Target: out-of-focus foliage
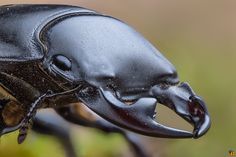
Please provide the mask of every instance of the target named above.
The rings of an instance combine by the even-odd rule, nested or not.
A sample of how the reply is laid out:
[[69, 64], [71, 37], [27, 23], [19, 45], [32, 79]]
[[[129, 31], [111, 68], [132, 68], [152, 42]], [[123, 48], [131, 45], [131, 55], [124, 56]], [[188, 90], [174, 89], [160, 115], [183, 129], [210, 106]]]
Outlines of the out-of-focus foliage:
[[[199, 157], [226, 156], [229, 149], [236, 150], [236, 127], [235, 123], [236, 117], [236, 87], [236, 69], [236, 17], [236, 1], [230, 0], [214, 0], [204, 1], [194, 0], [190, 1], [186, 0], [181, 0], [177, 1], [171, 0], [168, 1], [164, 0], [142, 0], [138, 1], [132, 0], [122, 0], [116, 1], [96, 0], [92, 1], [82, 0], [62, 0], [20, 1], [12, 0], [10, 1], [2, 0], [0, 4], [17, 3], [57, 3], [72, 4], [86, 7], [120, 18], [134, 27], [153, 43], [176, 67], [181, 81], [188, 81], [196, 92], [202, 96], [207, 103], [212, 120], [212, 126], [209, 132], [203, 137], [197, 140], [189, 139], [180, 140], [174, 139], [154, 140], [147, 142], [146, 147], [152, 147], [154, 156], [171, 157], [180, 157], [184, 156]], [[106, 157], [119, 156], [128, 152], [127, 144], [118, 135], [113, 135], [106, 136], [95, 131], [89, 132], [86, 130], [73, 135], [79, 153], [85, 157]], [[62, 157], [63, 153], [59, 145], [54, 139], [43, 136], [33, 136], [32, 134], [22, 146], [18, 146], [15, 141], [15, 134], [2, 138], [0, 149], [0, 157], [11, 156], [38, 157], [55, 156]], [[183, 123], [180, 121], [175, 121], [173, 118], [171, 123]], [[165, 115], [167, 119], [169, 115]], [[162, 149], [159, 148], [160, 143]]]
[[[117, 134], [110, 135], [106, 135], [100, 132], [97, 132], [92, 129], [89, 131], [81, 127], [79, 132], [77, 127], [72, 130], [72, 139], [75, 147], [79, 156], [88, 157], [94, 157], [92, 156], [101, 157], [118, 157], [127, 155], [123, 152], [127, 152], [128, 146], [121, 137]], [[60, 157], [64, 157], [64, 151], [60, 144], [58, 140], [52, 137], [33, 133], [28, 135], [30, 136], [27, 139], [22, 145], [18, 145], [16, 141], [17, 136], [17, 132], [15, 133], [9, 134], [2, 137], [0, 147], [0, 157], [50, 157], [55, 156]]]

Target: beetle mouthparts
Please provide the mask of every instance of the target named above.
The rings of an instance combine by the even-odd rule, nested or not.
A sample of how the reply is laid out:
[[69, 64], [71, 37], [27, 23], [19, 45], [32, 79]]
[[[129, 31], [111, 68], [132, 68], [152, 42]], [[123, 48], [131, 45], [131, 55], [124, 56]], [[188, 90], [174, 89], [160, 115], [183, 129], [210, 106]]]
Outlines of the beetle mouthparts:
[[98, 89], [91, 87], [89, 87], [77, 93], [78, 98], [87, 106], [96, 113], [102, 117], [120, 126], [141, 134], [149, 136], [173, 138], [182, 138], [193, 137], [192, 133], [185, 131], [176, 129], [162, 125], [156, 122], [154, 117], [157, 99], [149, 97], [139, 99], [131, 105], [128, 105], [123, 102], [119, 100], [109, 91], [105, 91], [102, 89]]
[[190, 113], [192, 116], [193, 117], [198, 117], [195, 119], [196, 118], [192, 118], [195, 123], [194, 127], [193, 136], [194, 138], [198, 138], [205, 134], [208, 130], [209, 129], [211, 124], [209, 114], [208, 116], [207, 110], [205, 106], [205, 104], [200, 97], [193, 95], [195, 96], [191, 96], [190, 99], [189, 107]]
[[207, 132], [210, 127], [211, 124], [209, 115], [207, 109], [203, 100], [194, 93], [190, 86], [186, 83], [182, 83], [176, 86], [160, 87], [162, 86], [157, 85], [152, 88], [150, 92], [151, 95], [157, 98], [158, 102], [168, 107], [173, 110], [180, 116], [184, 119], [186, 120], [194, 126], [193, 133], [193, 138], [197, 138], [203, 135]]

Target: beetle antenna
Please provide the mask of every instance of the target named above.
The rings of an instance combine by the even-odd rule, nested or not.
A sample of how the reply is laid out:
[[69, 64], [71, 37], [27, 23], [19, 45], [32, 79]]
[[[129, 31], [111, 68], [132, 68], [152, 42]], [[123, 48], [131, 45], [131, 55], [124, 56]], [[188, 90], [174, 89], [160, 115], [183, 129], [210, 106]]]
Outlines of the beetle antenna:
[[26, 116], [23, 121], [20, 129], [19, 130], [19, 134], [17, 139], [18, 143], [19, 144], [23, 143], [27, 136], [28, 131], [30, 128], [32, 124], [32, 119], [35, 115], [37, 110], [40, 106], [46, 97], [47, 97], [52, 94], [52, 91], [48, 91], [48, 92], [44, 94], [37, 98], [37, 100], [33, 103], [32, 103], [30, 108]]
[[37, 110], [45, 99], [46, 98], [58, 97], [70, 94], [75, 92], [76, 91], [82, 87], [79, 86], [71, 90], [64, 92], [55, 94], [54, 95], [52, 91], [48, 91], [44, 94], [37, 98], [35, 102], [31, 104], [31, 106], [26, 116], [23, 121], [20, 130], [19, 128], [19, 133], [17, 141], [18, 141], [18, 145], [19, 144], [23, 143], [27, 136], [28, 130], [31, 128], [32, 124], [32, 119], [35, 115]]

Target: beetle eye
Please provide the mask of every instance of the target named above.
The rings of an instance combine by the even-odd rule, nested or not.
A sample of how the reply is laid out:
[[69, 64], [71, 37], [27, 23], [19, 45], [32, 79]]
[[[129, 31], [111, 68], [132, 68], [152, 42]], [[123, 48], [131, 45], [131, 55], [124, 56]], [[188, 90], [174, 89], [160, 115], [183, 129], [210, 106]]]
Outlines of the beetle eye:
[[57, 55], [53, 56], [53, 58], [52, 63], [58, 68], [64, 71], [68, 71], [71, 70], [72, 65], [70, 60], [66, 57], [62, 55]]

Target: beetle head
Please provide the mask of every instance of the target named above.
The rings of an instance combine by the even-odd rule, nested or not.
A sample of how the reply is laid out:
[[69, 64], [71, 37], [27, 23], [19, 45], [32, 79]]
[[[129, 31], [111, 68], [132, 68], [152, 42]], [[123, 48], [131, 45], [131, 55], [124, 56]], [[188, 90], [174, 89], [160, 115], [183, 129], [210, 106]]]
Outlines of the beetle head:
[[[62, 19], [58, 22], [52, 22], [42, 34], [42, 39], [47, 47], [47, 51], [44, 63], [44, 66], [50, 75], [56, 76], [55, 79], [61, 78], [62, 82], [69, 82], [74, 85], [83, 84], [84, 88], [78, 92], [77, 97], [86, 105], [95, 112], [106, 119], [116, 124], [134, 131], [147, 135], [161, 137], [170, 137], [174, 138], [183, 137], [198, 137], [204, 134], [210, 126], [210, 122], [207, 110], [202, 99], [196, 96], [188, 84], [184, 83], [179, 85], [177, 74], [173, 65], [146, 40], [139, 34], [131, 28], [122, 22], [111, 17], [94, 15], [83, 15]], [[155, 122], [154, 118], [156, 103], [158, 102], [167, 106], [194, 126], [194, 131], [193, 133], [168, 127]]]

